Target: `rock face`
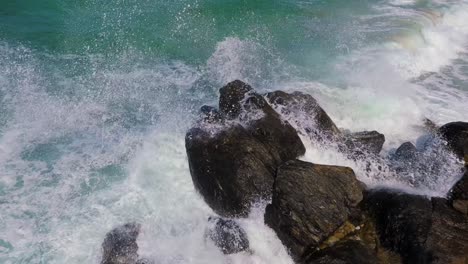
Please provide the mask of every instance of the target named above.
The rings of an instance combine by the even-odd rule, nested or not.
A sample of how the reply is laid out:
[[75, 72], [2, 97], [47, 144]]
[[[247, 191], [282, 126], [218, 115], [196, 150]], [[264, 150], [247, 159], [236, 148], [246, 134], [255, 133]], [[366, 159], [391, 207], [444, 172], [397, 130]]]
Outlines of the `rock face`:
[[245, 232], [235, 221], [231, 220], [224, 219], [216, 217], [211, 217], [209, 220], [213, 226], [208, 230], [207, 235], [224, 254], [232, 254], [244, 251], [249, 250], [249, 241]]
[[297, 125], [302, 125], [305, 131], [306, 131], [315, 138], [322, 140], [332, 140], [342, 136], [340, 131], [328, 115], [311, 95], [306, 94], [299, 92], [288, 93], [281, 91], [266, 93], [267, 100], [273, 105], [280, 109], [281, 113], [284, 115], [294, 115], [301, 122]]
[[385, 141], [385, 136], [376, 131], [366, 131], [362, 132], [353, 133], [345, 135], [345, 144], [350, 151], [355, 152], [363, 152], [373, 154], [379, 154], [382, 149], [383, 145]]
[[371, 250], [365, 245], [361, 242], [356, 240], [350, 240], [334, 245], [333, 247], [327, 248], [313, 255], [304, 262], [306, 264], [373, 264], [380, 263], [377, 257], [375, 252]]
[[449, 206], [449, 201], [442, 198], [432, 198], [432, 200], [426, 197], [408, 194], [397, 193], [385, 190], [371, 192], [366, 198], [365, 205], [367, 209], [374, 218], [381, 242], [383, 246], [401, 255], [403, 263], [466, 263], [468, 259], [468, 218], [459, 212]]
[[466, 162], [468, 162], [468, 123], [464, 122], [455, 122], [446, 124], [439, 129], [439, 132], [442, 138], [446, 140], [451, 150], [461, 159], [465, 159]]
[[453, 187], [450, 193], [450, 199], [454, 208], [460, 212], [468, 216], [468, 170], [466, 170], [463, 176]]
[[375, 220], [380, 239], [383, 246], [400, 254], [404, 263], [428, 263], [431, 257], [425, 248], [425, 244], [431, 225], [431, 220], [432, 208], [431, 201], [425, 197], [399, 193], [395, 193], [390, 191], [383, 190], [370, 193], [366, 199], [366, 205], [373, 216]]
[[[235, 81], [220, 89], [220, 112], [215, 109], [206, 107], [202, 109], [205, 114], [200, 125], [189, 130], [186, 136], [186, 147], [191, 175], [195, 186], [213, 210], [220, 215], [225, 217], [246, 216], [252, 203], [259, 199], [270, 199], [272, 191], [275, 173], [278, 166], [305, 153], [305, 148], [295, 130], [290, 124], [280, 119], [279, 114], [270, 107], [264, 98], [255, 93], [250, 86], [239, 81]], [[214, 133], [208, 129], [206, 120], [221, 127]], [[234, 119], [239, 121], [230, 121]]]
[[101, 264], [136, 264], [138, 260], [138, 253], [137, 255], [138, 247], [136, 240], [140, 231], [140, 225], [135, 223], [129, 223], [122, 226], [116, 228], [107, 233], [104, 241], [102, 245], [103, 255], [102, 259]]
[[296, 160], [288, 162], [278, 169], [273, 195], [272, 204], [267, 206], [265, 216], [265, 223], [274, 229], [283, 243], [290, 251], [295, 260], [301, 260], [307, 251], [316, 247], [345, 222], [353, 209], [362, 200], [362, 185], [357, 181], [352, 169], [345, 167], [318, 165]]

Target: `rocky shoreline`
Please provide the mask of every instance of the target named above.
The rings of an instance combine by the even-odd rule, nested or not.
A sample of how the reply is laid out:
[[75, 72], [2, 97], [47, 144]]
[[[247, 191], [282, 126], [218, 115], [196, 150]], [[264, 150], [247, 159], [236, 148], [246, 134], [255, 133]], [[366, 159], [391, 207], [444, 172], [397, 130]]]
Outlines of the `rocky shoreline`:
[[[299, 92], [288, 93], [281, 91], [259, 94], [249, 85], [238, 80], [230, 83], [220, 89], [219, 107], [203, 106], [199, 120], [187, 133], [185, 141], [191, 176], [195, 187], [207, 203], [219, 217], [210, 218], [212, 228], [206, 234], [225, 255], [249, 250], [249, 242], [246, 234], [236, 222], [236, 218], [248, 217], [251, 206], [260, 201], [271, 201], [265, 209], [265, 223], [274, 230], [296, 263], [458, 263], [463, 264], [468, 263], [468, 171], [460, 164], [460, 179], [445, 198], [434, 198], [387, 189], [371, 189], [359, 180], [351, 168], [337, 165], [322, 165], [298, 160], [305, 152], [305, 147], [298, 132], [297, 127], [315, 141], [335, 145], [338, 150], [351, 159], [365, 161], [376, 159], [398, 173], [415, 173], [424, 165], [438, 173], [444, 173], [438, 163], [445, 161], [442, 155], [434, 165], [419, 148], [408, 142], [401, 145], [391, 157], [383, 159], [379, 154], [385, 141], [385, 136], [377, 131], [350, 133], [339, 129], [328, 115], [312, 96]], [[103, 244], [103, 263], [151, 263], [138, 258], [136, 241], [139, 231], [139, 224], [128, 224], [109, 232]], [[427, 144], [448, 152], [468, 165], [468, 123], [460, 122], [449, 123], [439, 128], [428, 120], [424, 120], [428, 135]], [[281, 117], [292, 115], [297, 122], [292, 124]]]

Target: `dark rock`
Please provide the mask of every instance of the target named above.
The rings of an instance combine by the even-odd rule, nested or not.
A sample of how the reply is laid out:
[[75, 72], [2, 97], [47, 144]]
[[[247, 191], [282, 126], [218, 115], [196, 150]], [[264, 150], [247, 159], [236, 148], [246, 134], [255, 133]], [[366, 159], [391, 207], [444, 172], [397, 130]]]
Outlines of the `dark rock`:
[[451, 208], [447, 200], [442, 198], [433, 198], [432, 201], [433, 207], [431, 229], [428, 235], [426, 243], [426, 250], [431, 253], [432, 263], [444, 264], [447, 263], [468, 263], [468, 219], [466, 216]]
[[[222, 88], [221, 93], [220, 106], [224, 114], [234, 118], [237, 114], [243, 125], [227, 124], [214, 134], [202, 126], [193, 128], [186, 134], [186, 147], [191, 175], [195, 186], [215, 212], [224, 217], [247, 216], [251, 205], [259, 199], [270, 199], [273, 186], [274, 176], [277, 167], [286, 161], [294, 159], [305, 153], [305, 148], [295, 130], [290, 124], [280, 119], [279, 115], [268, 104], [265, 99], [252, 91], [251, 87], [239, 81], [235, 81]], [[206, 112], [210, 113], [214, 111], [210, 109]]]
[[140, 231], [140, 225], [135, 223], [129, 223], [122, 226], [116, 228], [107, 233], [102, 245], [103, 255], [102, 259], [101, 264], [133, 264], [137, 263], [138, 257], [137, 250], [138, 252], [138, 246], [136, 242], [138, 236]]
[[204, 105], [204, 106], [201, 107], [200, 111], [202, 115], [202, 119], [204, 122], [211, 123], [221, 123], [219, 122], [223, 121], [223, 116], [216, 108], [209, 106]]
[[408, 194], [396, 193], [386, 190], [372, 191], [365, 199], [365, 204], [367, 209], [374, 218], [377, 229], [382, 245], [387, 248], [400, 254], [404, 263], [467, 263], [468, 259], [468, 218], [448, 205], [451, 203], [447, 199], [439, 198], [432, 198], [432, 200], [422, 196]]
[[274, 174], [279, 161], [274, 158], [263, 144], [252, 137], [246, 129], [239, 125], [222, 131], [214, 136], [202, 129], [195, 128], [190, 130], [186, 137], [186, 146], [192, 179], [195, 186], [210, 207], [218, 214], [226, 217], [241, 216], [246, 216], [252, 203], [258, 198], [269, 199], [274, 181]]
[[343, 242], [322, 250], [313, 255], [306, 261], [303, 263], [310, 264], [373, 264], [380, 263], [375, 252], [368, 247], [363, 243], [359, 241], [355, 240], [350, 240]]
[[448, 145], [453, 152], [462, 160], [465, 158], [465, 161], [468, 162], [468, 123], [464, 122], [453, 122], [444, 125], [438, 130], [442, 138], [447, 141]]
[[287, 162], [278, 169], [273, 195], [272, 203], [266, 207], [265, 221], [277, 234], [283, 243], [290, 251], [295, 260], [300, 260], [308, 250], [317, 246], [323, 241], [347, 220], [353, 209], [362, 199], [362, 186], [357, 180], [352, 169], [345, 167], [318, 165], [296, 160]]
[[431, 257], [425, 248], [425, 243], [431, 227], [431, 223], [432, 205], [430, 200], [423, 196], [398, 193], [386, 190], [377, 190], [369, 193], [365, 201], [365, 205], [375, 220], [376, 225], [382, 245], [387, 248], [400, 254], [404, 263], [429, 263]]
[[243, 108], [242, 103], [247, 93], [253, 90], [251, 86], [239, 80], [234, 81], [229, 83], [225, 86], [220, 89], [220, 93], [219, 108], [222, 113], [226, 115], [229, 119], [233, 119], [238, 117], [241, 112], [242, 108]]
[[245, 232], [237, 223], [233, 220], [224, 219], [216, 217], [210, 217], [209, 221], [213, 226], [208, 230], [207, 235], [224, 254], [232, 254], [244, 251], [249, 250], [249, 241]]
[[361, 152], [373, 154], [379, 154], [382, 149], [383, 145], [385, 141], [385, 136], [376, 131], [366, 131], [362, 132], [358, 132], [345, 135], [345, 144], [350, 151], [355, 152]]
[[396, 158], [399, 160], [412, 160], [416, 158], [418, 152], [415, 146], [410, 142], [405, 142], [396, 150], [395, 154], [395, 158]]
[[466, 171], [463, 176], [452, 188], [449, 196], [453, 207], [460, 212], [466, 215], [468, 215], [468, 171]]
[[280, 106], [279, 108], [282, 114], [288, 116], [294, 116], [299, 126], [303, 126], [302, 128], [315, 138], [322, 140], [332, 140], [337, 138], [342, 135], [340, 131], [336, 126], [329, 116], [311, 95], [306, 94], [299, 92], [288, 93], [281, 91], [276, 91], [265, 94], [268, 100], [273, 106]]

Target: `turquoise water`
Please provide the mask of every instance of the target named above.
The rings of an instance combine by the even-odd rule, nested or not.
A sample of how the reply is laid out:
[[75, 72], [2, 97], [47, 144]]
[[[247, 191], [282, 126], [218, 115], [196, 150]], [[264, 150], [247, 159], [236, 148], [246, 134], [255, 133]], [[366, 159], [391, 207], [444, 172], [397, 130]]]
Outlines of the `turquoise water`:
[[[406, 140], [415, 141], [422, 133], [419, 128], [421, 118], [428, 117], [440, 124], [456, 120], [467, 121], [468, 79], [468, 1], [395, 0], [391, 1], [262, 1], [207, 0], [199, 1], [120, 0], [116, 1], [21, 0], [0, 2], [0, 211], [0, 263], [99, 263], [102, 238], [112, 227], [130, 221], [142, 222], [143, 230], [139, 242], [141, 255], [160, 263], [293, 263], [271, 229], [264, 226], [261, 206], [247, 219], [241, 220], [241, 225], [247, 230], [254, 254], [224, 256], [203, 237], [207, 217], [213, 214], [193, 189], [187, 165], [183, 139], [186, 130], [194, 120], [200, 105], [216, 103], [218, 89], [227, 82], [237, 78], [247, 81], [261, 91], [277, 89], [306, 91], [316, 97], [340, 127], [354, 131], [376, 129], [386, 135], [385, 154]], [[309, 144], [306, 158], [316, 162], [351, 166], [365, 184], [405, 187], [407, 191], [443, 196], [454, 180], [448, 176], [428, 181], [421, 186], [409, 186], [407, 182], [392, 175], [375, 175], [330, 149], [325, 149]]]

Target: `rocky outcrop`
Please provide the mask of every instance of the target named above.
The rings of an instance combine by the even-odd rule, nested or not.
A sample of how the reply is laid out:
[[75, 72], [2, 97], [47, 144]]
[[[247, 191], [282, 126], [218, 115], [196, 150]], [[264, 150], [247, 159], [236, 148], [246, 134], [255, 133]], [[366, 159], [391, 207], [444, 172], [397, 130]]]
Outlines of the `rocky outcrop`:
[[464, 122], [453, 122], [444, 125], [439, 129], [439, 133], [443, 139], [447, 141], [449, 147], [460, 159], [464, 159], [468, 164], [468, 123]]
[[134, 264], [142, 262], [138, 260], [138, 246], [136, 242], [138, 236], [140, 231], [140, 225], [135, 223], [129, 223], [122, 226], [116, 228], [107, 233], [102, 246], [103, 255], [102, 259], [101, 264]]
[[280, 113], [286, 116], [290, 116], [293, 115], [298, 120], [297, 125], [302, 127], [303, 130], [313, 137], [320, 140], [333, 140], [338, 138], [341, 136], [341, 132], [328, 115], [312, 96], [301, 92], [296, 92], [288, 93], [281, 91], [276, 91], [265, 94], [268, 100], [275, 108], [279, 109]]
[[210, 217], [209, 221], [212, 226], [211, 226], [207, 232], [207, 235], [221, 251], [225, 254], [232, 254], [240, 252], [249, 250], [249, 241], [245, 232], [234, 220], [224, 219], [217, 217]]
[[[186, 147], [191, 175], [195, 186], [210, 207], [218, 214], [225, 217], [245, 216], [249, 213], [250, 205], [259, 199], [270, 199], [276, 170], [283, 163], [304, 154], [305, 148], [295, 130], [290, 124], [280, 119], [279, 114], [270, 107], [264, 98], [254, 92], [250, 86], [239, 81], [235, 81], [222, 88], [220, 92], [220, 111], [205, 106], [202, 110], [204, 114], [200, 123], [189, 131], [186, 136]], [[217, 126], [216, 131], [210, 129], [213, 124]]]
[[295, 260], [301, 260], [306, 252], [318, 246], [350, 217], [354, 208], [362, 200], [362, 186], [357, 180], [352, 169], [345, 167], [318, 165], [296, 160], [288, 162], [278, 169], [273, 195], [272, 203], [266, 207], [265, 223], [274, 229], [285, 246], [289, 248], [291, 254]]
[[430, 198], [422, 196], [399, 193], [387, 190], [372, 191], [366, 198], [365, 206], [374, 219], [382, 246], [400, 254], [404, 263], [466, 263], [468, 259], [468, 218], [449, 206], [449, 201], [442, 198]]

